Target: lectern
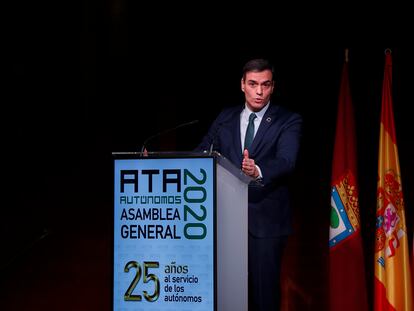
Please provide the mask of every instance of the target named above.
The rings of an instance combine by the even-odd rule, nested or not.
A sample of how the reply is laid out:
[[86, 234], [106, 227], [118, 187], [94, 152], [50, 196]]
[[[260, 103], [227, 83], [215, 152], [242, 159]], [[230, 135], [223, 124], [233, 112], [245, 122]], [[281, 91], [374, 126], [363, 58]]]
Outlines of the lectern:
[[114, 153], [114, 192], [113, 251], [113, 310], [172, 310], [247, 311], [248, 293], [247, 257], [248, 251], [248, 184], [253, 180], [218, 153], [150, 153], [143, 158], [140, 153]]

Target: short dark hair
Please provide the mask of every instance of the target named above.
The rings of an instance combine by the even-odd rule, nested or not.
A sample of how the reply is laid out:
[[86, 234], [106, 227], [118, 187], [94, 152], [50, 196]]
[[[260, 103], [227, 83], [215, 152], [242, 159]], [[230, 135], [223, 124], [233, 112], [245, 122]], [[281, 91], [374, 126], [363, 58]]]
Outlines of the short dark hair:
[[248, 72], [261, 72], [266, 70], [270, 70], [272, 73], [272, 81], [274, 78], [274, 68], [272, 64], [268, 59], [259, 58], [257, 59], [253, 59], [247, 62], [243, 67], [242, 78], [245, 79], [247, 71]]

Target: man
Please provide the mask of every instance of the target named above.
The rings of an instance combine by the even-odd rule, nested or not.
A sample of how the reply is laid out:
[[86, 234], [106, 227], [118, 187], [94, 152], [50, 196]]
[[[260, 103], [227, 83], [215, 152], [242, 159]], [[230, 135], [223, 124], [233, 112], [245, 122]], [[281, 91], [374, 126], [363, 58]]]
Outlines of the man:
[[283, 250], [286, 244], [287, 236], [291, 231], [291, 214], [289, 206], [289, 197], [287, 185], [289, 175], [294, 169], [300, 142], [302, 118], [297, 114], [293, 113], [282, 107], [271, 104], [270, 99], [275, 87], [273, 73], [273, 68], [269, 61], [264, 59], [253, 59], [245, 64], [241, 81], [241, 89], [245, 95], [245, 102], [243, 106], [230, 108], [223, 110], [212, 124], [209, 131], [197, 148], [199, 150], [216, 150], [253, 178], [261, 180], [263, 187], [249, 187], [248, 218], [249, 235], [248, 239], [249, 311], [269, 311], [280, 310], [280, 271]]

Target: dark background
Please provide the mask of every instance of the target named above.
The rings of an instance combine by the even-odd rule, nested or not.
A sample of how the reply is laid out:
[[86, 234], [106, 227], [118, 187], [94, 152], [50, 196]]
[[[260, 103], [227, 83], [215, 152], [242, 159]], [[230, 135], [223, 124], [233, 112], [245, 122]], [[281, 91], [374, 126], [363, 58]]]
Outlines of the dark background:
[[[242, 103], [243, 97], [240, 88], [241, 69], [245, 61], [254, 57], [269, 57], [276, 65], [276, 92], [274, 100], [301, 114], [304, 119], [304, 134], [292, 191], [295, 234], [290, 238], [284, 266], [283, 286], [286, 299], [284, 310], [327, 310], [327, 262], [330, 208], [330, 182], [333, 142], [340, 77], [344, 58], [344, 45], [310, 38], [312, 31], [306, 27], [288, 41], [274, 24], [250, 27], [248, 23], [221, 23], [212, 16], [207, 20], [200, 20], [200, 11], [187, 17], [155, 11], [143, 11], [138, 4], [121, 1], [85, 1], [77, 4], [12, 4], [6, 44], [8, 72], [3, 103], [3, 204], [1, 232], [0, 310], [110, 310], [112, 303], [112, 169], [112, 151], [139, 151], [144, 140], [155, 133], [195, 119], [198, 123], [152, 140], [147, 146], [151, 151], [190, 150], [196, 146], [212, 121], [223, 107]], [[350, 80], [357, 124], [360, 205], [369, 297], [372, 302], [373, 272], [373, 256], [379, 128], [385, 48], [391, 48], [393, 59], [393, 99], [407, 222], [412, 249], [414, 186], [414, 156], [411, 109], [414, 80], [413, 47], [378, 45], [350, 47]]]

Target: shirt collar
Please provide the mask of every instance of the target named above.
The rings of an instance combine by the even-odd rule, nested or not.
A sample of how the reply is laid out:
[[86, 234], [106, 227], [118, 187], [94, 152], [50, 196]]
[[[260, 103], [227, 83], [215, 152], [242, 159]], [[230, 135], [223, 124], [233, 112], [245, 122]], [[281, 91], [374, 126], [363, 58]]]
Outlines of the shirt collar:
[[246, 103], [245, 106], [245, 111], [247, 114], [248, 117], [251, 113], [255, 113], [258, 118], [259, 119], [261, 120], [266, 112], [269, 106], [270, 102], [270, 100], [260, 111], [256, 112], [251, 111], [248, 107]]

